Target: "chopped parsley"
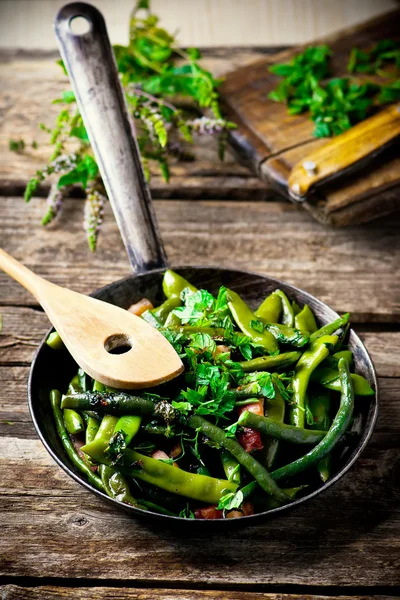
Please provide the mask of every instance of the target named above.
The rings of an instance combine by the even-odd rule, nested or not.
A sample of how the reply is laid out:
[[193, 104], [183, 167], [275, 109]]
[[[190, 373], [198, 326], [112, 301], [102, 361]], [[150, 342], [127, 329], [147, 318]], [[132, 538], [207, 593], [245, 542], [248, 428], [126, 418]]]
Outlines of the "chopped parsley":
[[[268, 97], [277, 102], [283, 102], [287, 104], [289, 114], [294, 115], [309, 111], [311, 120], [315, 123], [313, 135], [317, 137], [326, 137], [340, 134], [367, 117], [374, 106], [400, 100], [400, 83], [398, 70], [400, 69], [400, 43], [392, 40], [381, 40], [369, 52], [354, 48], [351, 52], [347, 69], [351, 73], [375, 74], [393, 79], [390, 83], [379, 84], [372, 82], [359, 81], [353, 77], [334, 78], [325, 82], [330, 73], [329, 62], [333, 52], [325, 45], [308, 47], [305, 51], [296, 55], [289, 63], [270, 66], [270, 72], [283, 78], [276, 88], [269, 93]], [[383, 68], [394, 64], [395, 72]]]

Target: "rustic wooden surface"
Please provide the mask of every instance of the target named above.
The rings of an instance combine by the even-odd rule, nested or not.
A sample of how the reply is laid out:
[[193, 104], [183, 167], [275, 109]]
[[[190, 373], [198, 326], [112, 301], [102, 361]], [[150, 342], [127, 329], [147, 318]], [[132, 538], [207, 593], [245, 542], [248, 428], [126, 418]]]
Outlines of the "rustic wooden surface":
[[[310, 291], [339, 311], [348, 310], [376, 365], [381, 393], [381, 409], [375, 433], [365, 453], [346, 477], [324, 494], [286, 516], [243, 531], [215, 534], [168, 529], [164, 525], [136, 520], [107, 506], [72, 480], [51, 460], [35, 434], [26, 403], [26, 387], [30, 361], [49, 323], [30, 296], [15, 283], [0, 273], [0, 312], [4, 319], [0, 338], [0, 586], [3, 600], [114, 598], [198, 600], [209, 598], [236, 599], [298, 600], [307, 597], [341, 596], [347, 598], [394, 597], [400, 584], [400, 359], [400, 265], [399, 214], [364, 225], [333, 231], [314, 222], [307, 213], [275, 197], [267, 203], [258, 201], [256, 180], [230, 158], [224, 166], [217, 164], [212, 151], [203, 145], [198, 162], [176, 168], [180, 173], [170, 189], [164, 186], [155, 206], [166, 248], [172, 263], [233, 265], [281, 278]], [[0, 227], [1, 246], [41, 275], [86, 294], [129, 273], [128, 261], [112, 215], [108, 208], [97, 254], [88, 253], [81, 225], [82, 199], [69, 199], [59, 223], [43, 230], [39, 224], [46, 200], [37, 196], [27, 206], [19, 195], [25, 178], [32, 168], [32, 160], [6, 152], [7, 137], [28, 136], [38, 115], [46, 112], [48, 99], [55, 92], [47, 58], [32, 64], [32, 74], [25, 59], [11, 59], [10, 91], [3, 89], [0, 102], [5, 118], [1, 126]], [[43, 74], [49, 88], [34, 99], [33, 81]], [[24, 113], [21, 97], [31, 89], [35, 110], [26, 103]], [[12, 87], [20, 75], [19, 90]], [[13, 132], [10, 123], [21, 128]]]
[[[288, 116], [286, 105], [272, 101], [266, 96], [283, 79], [269, 72], [269, 67], [276, 62], [288, 62], [305, 47], [296, 47], [278, 54], [266, 56], [229, 72], [221, 88], [226, 114], [235, 122], [239, 124], [239, 128], [231, 133], [232, 142], [240, 159], [260, 175], [267, 185], [274, 185], [287, 191], [289, 177], [293, 168], [311, 153], [316, 153], [326, 143], [326, 139], [315, 139], [312, 134], [315, 126], [307, 113], [294, 116]], [[321, 222], [341, 226], [368, 221], [399, 208], [400, 173], [400, 147], [397, 143], [394, 149], [386, 152], [383, 158], [363, 169], [359, 177], [321, 185], [316, 194], [309, 194], [304, 206]], [[368, 50], [380, 39], [399, 39], [399, 23], [400, 12], [396, 10], [345, 30], [314, 43], [327, 43], [332, 49], [331, 67], [332, 77], [348, 76], [347, 67], [351, 49], [355, 47]], [[343, 152], [334, 162], [343, 168], [346, 156]], [[384, 79], [375, 78], [383, 83]]]

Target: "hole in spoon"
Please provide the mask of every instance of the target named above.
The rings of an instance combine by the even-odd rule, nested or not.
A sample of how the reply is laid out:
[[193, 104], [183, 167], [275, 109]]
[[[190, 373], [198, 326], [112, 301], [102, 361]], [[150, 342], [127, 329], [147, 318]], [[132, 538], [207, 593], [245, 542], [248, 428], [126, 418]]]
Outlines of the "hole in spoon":
[[69, 22], [69, 27], [73, 34], [79, 36], [83, 35], [89, 32], [91, 28], [91, 23], [86, 17], [77, 15], [71, 18]]
[[130, 351], [132, 347], [132, 344], [130, 339], [127, 335], [123, 334], [114, 334], [105, 339], [104, 346], [107, 352], [111, 354], [118, 354], [116, 355], [124, 354]]

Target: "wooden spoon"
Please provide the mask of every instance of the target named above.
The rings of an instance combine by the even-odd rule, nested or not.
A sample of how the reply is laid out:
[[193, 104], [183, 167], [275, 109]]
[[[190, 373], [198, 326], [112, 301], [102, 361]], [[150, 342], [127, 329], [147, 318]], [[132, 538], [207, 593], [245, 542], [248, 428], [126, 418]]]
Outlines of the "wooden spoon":
[[[182, 362], [172, 346], [159, 332], [141, 318], [116, 306], [56, 285], [38, 276], [5, 252], [0, 248], [0, 268], [23, 286], [38, 300], [72, 356], [79, 366], [94, 379], [115, 388], [130, 389], [150, 387], [168, 381], [183, 372]], [[109, 352], [119, 347], [127, 350], [121, 354], [113, 354]]]

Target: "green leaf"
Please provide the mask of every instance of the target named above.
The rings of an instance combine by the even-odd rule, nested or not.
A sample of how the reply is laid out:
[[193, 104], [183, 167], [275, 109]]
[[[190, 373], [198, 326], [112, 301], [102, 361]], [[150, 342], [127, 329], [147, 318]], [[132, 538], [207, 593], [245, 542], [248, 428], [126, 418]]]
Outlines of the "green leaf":
[[62, 95], [61, 99], [57, 99], [53, 101], [53, 104], [62, 103], [70, 104], [76, 101], [75, 95], [73, 91], [72, 90], [68, 90], [63, 92], [62, 91]]
[[384, 104], [393, 102], [397, 102], [400, 98], [400, 79], [394, 82], [390, 85], [382, 86], [378, 99], [381, 104]]
[[192, 408], [193, 408], [191, 403], [187, 402], [177, 401], [172, 401], [171, 403], [173, 407], [174, 408], [178, 411], [185, 416], [186, 416], [191, 412]]
[[243, 494], [241, 490], [236, 491], [238, 492], [230, 492], [221, 497], [218, 504], [217, 509], [220, 510], [225, 510], [227, 511], [240, 508], [244, 500]]
[[194, 513], [190, 510], [189, 504], [187, 504], [185, 508], [180, 511], [178, 516], [182, 518], [190, 519], [194, 519], [195, 517]]
[[83, 188], [86, 189], [88, 181], [93, 180], [96, 176], [98, 172], [98, 167], [96, 161], [89, 155], [85, 155], [83, 158], [74, 169], [62, 176], [60, 178], [57, 185], [59, 189], [64, 186], [81, 183]]
[[64, 63], [62, 59], [58, 59], [57, 61], [56, 59], [56, 64], [57, 64], [62, 68], [63, 72], [66, 76], [68, 76], [68, 72], [67, 71]]
[[79, 139], [87, 143], [89, 143], [89, 138], [86, 129], [83, 125], [77, 127], [73, 127], [70, 132], [70, 135]]
[[9, 139], [9, 150], [15, 152], [20, 152], [24, 150], [25, 148], [25, 143], [23, 139], [17, 140]]
[[252, 320], [250, 323], [250, 327], [256, 331], [260, 333], [263, 333], [264, 329], [264, 324], [259, 320]]

